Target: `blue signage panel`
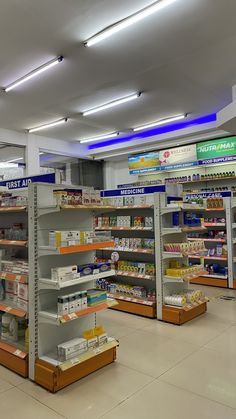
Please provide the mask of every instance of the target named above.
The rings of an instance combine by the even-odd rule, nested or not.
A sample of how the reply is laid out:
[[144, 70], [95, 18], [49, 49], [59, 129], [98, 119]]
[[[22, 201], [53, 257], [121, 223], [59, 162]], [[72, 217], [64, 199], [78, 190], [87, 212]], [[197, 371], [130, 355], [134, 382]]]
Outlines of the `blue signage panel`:
[[121, 189], [110, 190], [106, 190], [102, 192], [102, 196], [104, 197], [123, 196], [132, 195], [136, 195], [151, 194], [157, 192], [165, 192], [165, 185], [160, 185], [156, 186], [137, 187]]
[[185, 198], [189, 199], [194, 198], [203, 198], [201, 199], [210, 198], [220, 198], [231, 197], [231, 192], [229, 191], [224, 192], [220, 192], [216, 191], [218, 192], [211, 192], [193, 193], [189, 193], [185, 194]]
[[230, 156], [218, 157], [205, 159], [203, 160], [199, 160], [199, 165], [207, 165], [221, 163], [232, 162], [236, 161], [236, 155], [232, 155]]
[[10, 190], [23, 188], [27, 188], [30, 182], [31, 183], [41, 182], [46, 183], [55, 183], [55, 173], [49, 173], [51, 174], [40, 175], [22, 178], [15, 179], [11, 180], [8, 180], [0, 182], [0, 186], [6, 187]]

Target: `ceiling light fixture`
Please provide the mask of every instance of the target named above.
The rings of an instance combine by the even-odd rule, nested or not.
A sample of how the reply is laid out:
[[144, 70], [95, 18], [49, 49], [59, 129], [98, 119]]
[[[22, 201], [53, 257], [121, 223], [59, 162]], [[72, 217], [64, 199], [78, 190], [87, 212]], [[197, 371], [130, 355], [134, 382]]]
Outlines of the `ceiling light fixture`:
[[113, 101], [95, 108], [89, 110], [82, 113], [83, 116], [87, 116], [104, 110], [107, 109], [120, 105], [138, 98], [141, 96], [141, 92], [139, 92], [129, 96], [119, 99]]
[[86, 143], [90, 142], [97, 141], [105, 139], [114, 138], [114, 137], [119, 135], [119, 133], [117, 132], [113, 132], [115, 133], [106, 134], [99, 136], [86, 139], [80, 140], [80, 143]]
[[171, 4], [177, 0], [160, 0], [157, 2], [153, 3], [145, 8], [118, 22], [106, 28], [100, 32], [90, 38], [86, 41], [84, 43], [85, 46], [89, 47], [99, 42], [128, 27], [135, 23], [136, 23], [158, 11]]
[[5, 168], [18, 168], [18, 164], [14, 163], [4, 162], [0, 162], [0, 168], [4, 169]]
[[9, 92], [10, 91], [16, 87], [26, 82], [34, 77], [35, 77], [45, 71], [48, 70], [56, 65], [61, 62], [62, 62], [63, 58], [64, 57], [60, 56], [56, 58], [41, 66], [34, 70], [30, 72], [13, 83], [12, 83], [3, 89], [5, 92]]
[[154, 127], [162, 125], [184, 119], [187, 117], [187, 114], [182, 114], [177, 116], [163, 119], [149, 124], [144, 124], [146, 125], [139, 126], [133, 129], [134, 133], [135, 132], [143, 130]]
[[22, 158], [17, 158], [4, 162], [5, 163], [12, 163], [18, 161], [23, 160], [23, 156]]
[[39, 126], [40, 127], [36, 127], [28, 130], [29, 133], [32, 133], [38, 131], [43, 130], [54, 127], [58, 125], [62, 124], [68, 121], [68, 118], [65, 118], [58, 120], [54, 122]]

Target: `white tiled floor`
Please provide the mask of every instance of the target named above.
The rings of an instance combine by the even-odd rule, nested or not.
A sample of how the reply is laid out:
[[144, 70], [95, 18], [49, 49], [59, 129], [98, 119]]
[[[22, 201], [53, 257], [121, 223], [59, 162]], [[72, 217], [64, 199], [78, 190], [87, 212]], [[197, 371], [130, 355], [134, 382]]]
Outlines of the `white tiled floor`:
[[165, 419], [236, 419], [236, 302], [218, 300], [213, 297], [222, 294], [229, 294], [233, 295], [233, 291], [210, 288], [204, 288], [208, 295], [213, 296], [208, 306], [208, 313], [180, 327], [109, 310], [98, 315], [98, 321], [106, 326], [108, 332], [119, 339], [120, 343], [117, 362], [64, 389], [56, 394], [52, 394], [0, 366], [0, 405], [1, 417], [24, 419], [38, 418], [49, 419], [57, 418], [78, 419], [133, 419], [154, 419], [158, 418]]

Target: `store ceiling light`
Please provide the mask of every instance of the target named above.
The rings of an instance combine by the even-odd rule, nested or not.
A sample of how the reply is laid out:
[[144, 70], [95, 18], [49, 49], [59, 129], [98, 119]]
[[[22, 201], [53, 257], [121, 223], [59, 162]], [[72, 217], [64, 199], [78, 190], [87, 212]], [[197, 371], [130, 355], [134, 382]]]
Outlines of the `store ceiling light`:
[[18, 164], [14, 163], [6, 162], [0, 162], [0, 168], [4, 169], [7, 168], [18, 168]]
[[37, 76], [47, 70], [48, 70], [61, 62], [62, 62], [63, 58], [64, 57], [60, 56], [43, 65], [34, 70], [22, 77], [16, 81], [12, 83], [3, 89], [6, 92], [8, 92], [12, 90], [20, 85]]
[[24, 159], [23, 158], [22, 156], [21, 158], [17, 158], [10, 160], [4, 163], [11, 163], [16, 162]]
[[169, 123], [174, 122], [176, 121], [185, 119], [187, 116], [187, 114], [182, 114], [180, 115], [168, 118], [163, 119], [155, 122], [151, 123], [136, 127], [133, 130], [134, 132], [143, 130], [154, 127], [163, 125]]
[[106, 134], [99, 136], [86, 139], [80, 140], [80, 143], [86, 143], [90, 142], [97, 141], [105, 139], [114, 138], [114, 137], [119, 135], [119, 133], [117, 132], [113, 132], [115, 133]]
[[59, 125], [64, 123], [68, 121], [68, 118], [64, 118], [59, 120], [58, 120], [54, 122], [39, 126], [40, 127], [36, 127], [28, 130], [29, 133], [33, 133], [39, 131], [51, 128]]
[[164, 8], [165, 7], [170, 5], [177, 0], [160, 0], [143, 9], [120, 21], [108, 27], [90, 38], [86, 41], [84, 43], [85, 46], [89, 47], [99, 42], [100, 42], [116, 33], [134, 24]]
[[116, 100], [100, 106], [83, 112], [82, 114], [83, 116], [87, 116], [104, 110], [107, 109], [120, 105], [125, 103], [136, 99], [140, 97], [141, 95], [141, 93], [139, 92], [134, 94], [133, 94], [123, 98], [119, 99]]

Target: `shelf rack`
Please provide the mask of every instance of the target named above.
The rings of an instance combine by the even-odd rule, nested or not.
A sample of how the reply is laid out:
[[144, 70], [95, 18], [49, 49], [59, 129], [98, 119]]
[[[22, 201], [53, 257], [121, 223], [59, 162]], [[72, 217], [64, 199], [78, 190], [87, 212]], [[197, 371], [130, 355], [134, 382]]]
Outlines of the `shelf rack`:
[[[116, 300], [117, 304], [112, 309], [151, 318], [156, 318], [156, 302], [128, 297], [120, 294], [113, 294], [112, 297]], [[143, 249], [116, 248], [112, 247], [113, 248], [107, 248], [96, 253], [109, 260], [111, 256], [111, 252], [116, 252], [122, 255], [119, 259], [133, 261], [139, 259], [143, 262], [155, 263], [154, 249]], [[154, 238], [154, 227], [113, 227], [105, 226], [103, 227], [96, 227], [96, 230], [112, 231], [112, 235], [115, 237], [140, 238]], [[144, 286], [148, 289], [153, 289], [156, 285], [154, 276], [142, 274], [135, 272], [116, 270], [115, 275], [115, 281], [129, 283], [136, 285]], [[153, 197], [148, 197], [151, 203], [146, 205], [118, 206], [113, 207], [112, 216], [116, 215], [143, 216], [150, 216], [154, 217]], [[106, 211], [106, 215], [110, 215]]]
[[195, 304], [178, 307], [169, 306], [164, 303], [165, 296], [168, 295], [184, 292], [188, 290], [188, 283], [182, 278], [174, 278], [166, 276], [165, 273], [169, 261], [174, 258], [181, 258], [187, 265], [188, 257], [180, 253], [173, 254], [164, 251], [164, 247], [165, 243], [173, 241], [181, 243], [187, 241], [187, 234], [181, 226], [178, 229], [178, 235], [176, 235], [176, 228], [171, 228], [172, 224], [171, 220], [172, 214], [178, 210], [180, 219], [182, 219], [182, 213], [183, 209], [180, 207], [178, 208], [169, 206], [167, 211], [166, 202], [167, 198], [165, 194], [155, 194], [154, 197], [155, 230], [156, 244], [156, 261], [157, 273], [156, 277], [157, 297], [157, 318], [160, 320], [175, 324], [180, 325], [204, 313], [207, 309], [207, 303], [205, 299]]
[[[24, 339], [14, 342], [7, 339], [3, 339], [0, 335], [0, 364], [24, 377], [28, 377], [28, 354], [24, 344]], [[27, 229], [29, 224], [28, 219], [28, 206], [20, 206], [16, 207], [0, 207], [0, 217], [2, 217], [2, 223], [6, 226], [10, 226], [16, 222], [16, 216], [17, 218], [17, 222], [23, 223]], [[8, 313], [14, 316], [27, 319], [29, 315], [28, 310], [23, 309], [16, 304], [18, 303], [5, 299], [0, 302], [0, 311], [3, 313]], [[28, 240], [12, 240], [0, 239], [0, 249], [13, 249], [21, 253], [22, 256], [27, 259], [28, 255]], [[25, 284], [28, 283], [28, 276], [1, 271], [0, 272], [0, 279], [5, 281], [12, 281]], [[20, 193], [17, 190], [16, 195], [26, 195], [27, 192]], [[4, 258], [3, 258], [0, 262], [2, 262]]]
[[[62, 185], [38, 184], [29, 184], [29, 215], [31, 228], [29, 238], [30, 255], [29, 259], [30, 267], [29, 287], [30, 299], [33, 303], [30, 307], [30, 342], [29, 365], [29, 378], [50, 391], [55, 392], [100, 368], [116, 360], [116, 348], [118, 344], [114, 339], [106, 344], [64, 363], [58, 362], [55, 352], [58, 344], [83, 335], [83, 331], [95, 327], [96, 323], [96, 312], [107, 308], [115, 302], [109, 299], [104, 303], [64, 316], [58, 316], [56, 309], [57, 296], [95, 288], [96, 278], [115, 275], [113, 271], [81, 277], [66, 283], [61, 283], [51, 280], [51, 268], [70, 265], [90, 263], [94, 261], [96, 249], [108, 246], [113, 247], [113, 241], [102, 242], [84, 245], [54, 248], [48, 246], [50, 230], [94, 230], [94, 215], [103, 208], [99, 206], [80, 206], [76, 207], [66, 206], [61, 207], [55, 203], [55, 198], [52, 190], [61, 189]], [[70, 189], [79, 189], [70, 185]], [[110, 209], [105, 206], [104, 211]]]

